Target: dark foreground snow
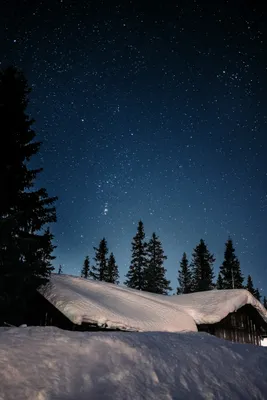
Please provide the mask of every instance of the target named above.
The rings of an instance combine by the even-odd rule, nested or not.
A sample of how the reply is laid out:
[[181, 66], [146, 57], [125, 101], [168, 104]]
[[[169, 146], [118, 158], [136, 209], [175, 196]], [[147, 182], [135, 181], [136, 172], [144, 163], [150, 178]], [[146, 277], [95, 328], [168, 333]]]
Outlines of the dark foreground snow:
[[201, 333], [151, 333], [118, 332], [110, 333], [70, 332], [50, 327], [0, 329], [0, 400], [104, 400], [108, 399], [123, 400], [142, 399], [146, 400], [191, 399], [217, 399], [242, 400], [267, 399], [267, 349], [250, 345], [235, 344]]

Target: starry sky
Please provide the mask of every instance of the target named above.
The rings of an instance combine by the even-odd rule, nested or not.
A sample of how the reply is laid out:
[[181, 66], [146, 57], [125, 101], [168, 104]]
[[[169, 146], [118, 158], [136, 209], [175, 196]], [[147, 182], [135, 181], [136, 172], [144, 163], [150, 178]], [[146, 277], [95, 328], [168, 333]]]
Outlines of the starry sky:
[[55, 267], [62, 263], [65, 273], [79, 274], [85, 255], [94, 256], [93, 248], [105, 236], [110, 250], [114, 252], [123, 282], [130, 260], [131, 241], [136, 232], [138, 220], [142, 219], [148, 238], [154, 230], [159, 236], [168, 259], [166, 263], [167, 275], [175, 289], [179, 262], [184, 251], [191, 257], [192, 251], [202, 237], [216, 257], [215, 268], [216, 274], [223, 259], [225, 241], [231, 234], [244, 275], [251, 274], [256, 285], [267, 295], [267, 268], [265, 255], [267, 215], [267, 16], [262, 3], [255, 1], [160, 1], [155, 2], [125, 1], [52, 0], [30, 1], [4, 0], [1, 8], [0, 23], [0, 43], [1, 67], [14, 64], [22, 68], [32, 88], [28, 112], [34, 117], [37, 136], [43, 143], [40, 153], [32, 163], [45, 168], [37, 183], [46, 187], [50, 196], [59, 195], [57, 206], [58, 222], [52, 228], [57, 246]]

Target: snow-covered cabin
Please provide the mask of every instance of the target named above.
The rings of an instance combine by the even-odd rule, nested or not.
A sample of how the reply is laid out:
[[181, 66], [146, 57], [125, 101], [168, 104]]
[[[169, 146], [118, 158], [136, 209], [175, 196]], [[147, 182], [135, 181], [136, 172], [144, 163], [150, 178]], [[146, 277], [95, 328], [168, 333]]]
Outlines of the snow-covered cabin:
[[173, 305], [165, 301], [163, 296], [156, 298], [151, 294], [108, 283], [85, 279], [78, 277], [67, 275], [52, 274], [50, 282], [39, 291], [45, 302], [36, 302], [38, 318], [41, 318], [36, 325], [53, 325], [67, 329], [82, 330], [106, 329], [111, 330], [136, 331], [165, 331], [170, 332], [193, 331], [197, 331], [197, 327], [194, 319], [177, 305]]
[[205, 331], [216, 336], [236, 342], [246, 343], [261, 344], [261, 337], [267, 330], [267, 312], [263, 305], [252, 296], [248, 291], [243, 289], [229, 290], [214, 290], [183, 295], [167, 296], [153, 294], [103, 282], [88, 280], [76, 276], [52, 274], [50, 282], [40, 290], [35, 303], [35, 311], [31, 309], [32, 315], [30, 323], [34, 325], [52, 325], [69, 330], [99, 330], [104, 329], [130, 331], [161, 331], [170, 332]]
[[168, 300], [172, 303], [179, 305], [185, 312], [192, 316], [198, 327], [198, 331], [205, 331], [218, 337], [230, 340], [233, 342], [250, 343], [260, 345], [263, 336], [267, 331], [267, 311], [263, 305], [248, 291], [244, 289], [232, 289], [230, 290], [215, 290], [176, 296], [169, 296]]

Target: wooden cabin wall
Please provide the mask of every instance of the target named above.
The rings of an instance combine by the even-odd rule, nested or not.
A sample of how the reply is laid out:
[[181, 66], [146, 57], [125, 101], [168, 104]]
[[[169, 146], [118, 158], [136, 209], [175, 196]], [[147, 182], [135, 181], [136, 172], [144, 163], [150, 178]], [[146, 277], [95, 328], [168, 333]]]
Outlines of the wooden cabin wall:
[[74, 330], [74, 324], [63, 314], [47, 300], [39, 293], [37, 292], [33, 302], [29, 307], [29, 311], [25, 323], [30, 326], [54, 326], [58, 327], [62, 329], [70, 330]]
[[210, 325], [199, 325], [199, 331], [204, 331], [214, 335], [220, 338], [224, 338], [233, 342], [246, 343], [258, 345], [261, 345], [261, 339], [262, 331], [265, 325], [266, 325], [259, 315], [257, 311], [250, 305], [246, 305], [237, 311], [228, 315], [228, 316], [218, 323]]

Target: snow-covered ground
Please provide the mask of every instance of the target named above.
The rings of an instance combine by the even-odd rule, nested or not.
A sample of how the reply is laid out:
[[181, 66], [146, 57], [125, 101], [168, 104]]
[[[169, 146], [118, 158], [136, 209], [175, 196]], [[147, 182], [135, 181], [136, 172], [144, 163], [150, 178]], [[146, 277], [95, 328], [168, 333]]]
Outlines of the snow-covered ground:
[[203, 399], [210, 400], [267, 400], [267, 349], [251, 345], [234, 344], [204, 333], [124, 332], [77, 332], [63, 331], [53, 327], [27, 327], [23, 328], [0, 329], [0, 400], [104, 400], [108, 399], [123, 400], [156, 400], [180, 399], [193, 400]]

